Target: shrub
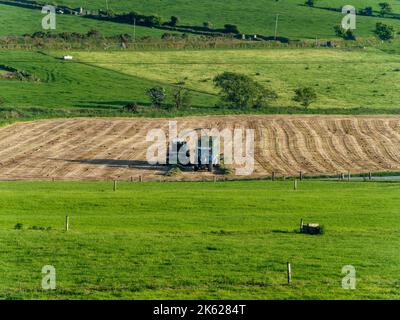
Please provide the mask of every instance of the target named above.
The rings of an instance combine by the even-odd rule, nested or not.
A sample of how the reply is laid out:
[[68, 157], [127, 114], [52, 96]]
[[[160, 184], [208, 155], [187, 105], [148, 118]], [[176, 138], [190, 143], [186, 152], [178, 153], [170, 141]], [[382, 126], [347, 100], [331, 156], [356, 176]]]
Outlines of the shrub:
[[203, 27], [206, 29], [211, 29], [212, 27], [212, 23], [210, 22], [203, 22]]
[[160, 26], [162, 22], [162, 20], [160, 16], [156, 15], [152, 15], [150, 16], [146, 16], [144, 19], [144, 25], [151, 27], [158, 26]]
[[314, 6], [315, 2], [315, 0], [307, 0], [305, 3], [305, 5], [312, 7]]
[[373, 8], [369, 6], [370, 7], [367, 7], [363, 9], [362, 9], [360, 13], [367, 16], [372, 16], [373, 14]]
[[375, 33], [379, 38], [380, 39], [385, 41], [386, 40], [394, 39], [395, 33], [393, 26], [390, 26], [380, 22], [376, 23]]
[[180, 109], [190, 106], [191, 102], [191, 98], [189, 90], [188, 90], [184, 87], [185, 83], [181, 81], [174, 89], [172, 95], [175, 108], [179, 110]]
[[170, 176], [171, 177], [179, 175], [181, 172], [182, 174], [181, 168], [180, 170], [179, 166], [174, 166], [168, 170], [166, 174], [166, 176]]
[[345, 40], [356, 40], [356, 38], [352, 30], [348, 29], [348, 30], [343, 29], [341, 26], [338, 25], [334, 27], [335, 33], [337, 36], [342, 38]]
[[164, 88], [159, 86], [151, 88], [148, 88], [146, 92], [149, 97], [151, 101], [153, 106], [159, 108], [161, 107], [166, 98], [166, 93]]
[[390, 4], [386, 2], [382, 2], [384, 3], [379, 3], [380, 9], [381, 7], [380, 14], [382, 17], [392, 12], [392, 8]]
[[170, 26], [176, 26], [179, 22], [179, 18], [175, 16], [172, 16], [170, 20]]
[[95, 29], [90, 29], [92, 30], [88, 31], [86, 36], [90, 38], [101, 38], [102, 36], [101, 32]]
[[19, 230], [23, 229], [23, 224], [21, 223], [17, 223], [14, 227], [15, 230]]
[[128, 112], [137, 113], [138, 113], [138, 104], [136, 102], [133, 102], [129, 103], [125, 106], [124, 106], [123, 110]]
[[298, 102], [303, 106], [307, 108], [310, 104], [316, 101], [317, 97], [317, 95], [315, 91], [312, 87], [302, 87], [304, 88], [299, 88], [295, 90], [295, 95], [293, 99], [294, 101]]
[[228, 106], [237, 108], [260, 107], [265, 106], [269, 100], [277, 99], [277, 94], [273, 91], [265, 88], [248, 76], [242, 74], [230, 72], [225, 72], [217, 76], [213, 80], [216, 87], [220, 89], [220, 94], [222, 102]]
[[237, 34], [241, 33], [240, 32], [237, 26], [235, 25], [229, 24], [227, 24], [223, 27], [225, 28], [225, 32], [230, 33]]

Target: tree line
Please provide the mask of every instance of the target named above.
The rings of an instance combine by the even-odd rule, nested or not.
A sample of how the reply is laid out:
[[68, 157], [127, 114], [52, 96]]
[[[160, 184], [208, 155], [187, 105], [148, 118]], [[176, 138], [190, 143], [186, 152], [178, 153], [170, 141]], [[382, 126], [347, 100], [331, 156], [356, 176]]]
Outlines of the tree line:
[[[214, 85], [219, 91], [218, 93], [220, 100], [217, 107], [221, 108], [242, 109], [257, 109], [266, 107], [274, 100], [278, 99], [278, 94], [273, 90], [264, 86], [249, 76], [244, 74], [231, 72], [225, 72], [214, 77], [213, 81]], [[185, 85], [183, 81], [175, 85], [172, 91], [171, 97], [173, 104], [166, 103], [167, 97], [167, 90], [161, 86], [157, 86], [146, 89], [146, 94], [151, 102], [152, 106], [157, 109], [166, 109], [170, 111], [174, 110], [182, 110], [191, 106], [192, 99], [191, 92]], [[307, 109], [311, 104], [317, 100], [317, 94], [313, 87], [299, 87], [294, 90], [294, 95], [292, 100], [299, 103]], [[124, 108], [125, 111], [137, 113], [139, 109], [139, 105], [135, 102], [130, 102]]]

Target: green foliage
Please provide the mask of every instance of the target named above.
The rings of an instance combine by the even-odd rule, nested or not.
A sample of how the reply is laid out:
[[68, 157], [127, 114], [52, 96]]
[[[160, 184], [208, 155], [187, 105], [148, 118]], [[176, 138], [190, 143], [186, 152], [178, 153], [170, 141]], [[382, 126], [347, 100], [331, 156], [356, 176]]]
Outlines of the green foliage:
[[371, 16], [373, 15], [373, 8], [370, 6], [368, 6], [361, 10], [361, 12], [360, 12], [362, 15]]
[[345, 40], [356, 40], [356, 38], [352, 30], [350, 29], [346, 29], [348, 30], [343, 29], [341, 25], [336, 25], [334, 28], [336, 36], [343, 38]]
[[303, 87], [301, 88], [297, 88], [295, 91], [295, 95], [293, 99], [294, 101], [298, 102], [303, 106], [307, 108], [312, 103], [316, 101], [317, 97], [317, 95], [313, 87]]
[[376, 24], [375, 33], [381, 40], [386, 41], [394, 38], [395, 34], [395, 30], [394, 30], [393, 26], [385, 24], [381, 22], [379, 22]]
[[151, 101], [153, 106], [157, 108], [160, 108], [165, 100], [166, 98], [166, 93], [165, 88], [164, 88], [160, 86], [155, 86], [157, 87], [153, 87], [146, 90], [146, 92]]
[[160, 16], [156, 15], [152, 15], [150, 16], [146, 16], [144, 20], [144, 24], [147, 26], [153, 27], [156, 26], [160, 26], [162, 23], [162, 18]]
[[185, 88], [185, 84], [186, 83], [182, 82], [175, 86], [173, 90], [172, 95], [174, 106], [177, 110], [181, 110], [181, 109], [189, 107], [191, 104], [192, 98], [189, 90]]
[[239, 34], [240, 32], [237, 26], [235, 25], [230, 24], [226, 24], [224, 25], [225, 31], [226, 32], [228, 33]]
[[315, 0], [307, 0], [305, 3], [305, 5], [312, 7], [315, 5]]
[[23, 224], [21, 223], [17, 223], [14, 227], [15, 230], [22, 230], [23, 228]]
[[135, 102], [131, 102], [129, 103], [125, 106], [124, 106], [123, 110], [128, 112], [137, 113], [138, 113], [138, 107], [139, 107], [137, 103]]
[[381, 3], [379, 3], [380, 9], [381, 7], [380, 12], [380, 14], [382, 17], [388, 14], [392, 13], [392, 8], [390, 4], [391, 3], [383, 2]]
[[205, 21], [207, 22], [203, 22], [203, 27], [207, 29], [211, 29], [213, 26], [211, 22]]
[[168, 23], [172, 26], [176, 26], [179, 22], [179, 18], [175, 16], [172, 16], [170, 20], [170, 23]]
[[224, 104], [234, 108], [257, 108], [265, 106], [269, 100], [273, 100], [277, 98], [277, 94], [273, 91], [265, 88], [247, 75], [230, 72], [225, 72], [213, 78], [214, 83], [216, 87], [220, 89], [220, 94], [223, 105]]

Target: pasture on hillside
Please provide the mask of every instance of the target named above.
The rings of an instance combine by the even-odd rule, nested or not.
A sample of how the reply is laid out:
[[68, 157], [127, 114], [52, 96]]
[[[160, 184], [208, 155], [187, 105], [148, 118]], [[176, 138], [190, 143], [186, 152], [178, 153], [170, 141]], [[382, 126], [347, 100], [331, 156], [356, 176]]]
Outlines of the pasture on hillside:
[[[12, 6], [1, 3], [0, 6], [0, 36], [21, 36], [27, 34], [32, 34], [39, 31], [43, 31], [42, 26], [42, 20], [45, 15], [38, 10], [24, 8]], [[125, 33], [133, 36], [134, 32], [133, 26], [110, 22], [106, 22], [90, 19], [86, 19], [81, 17], [70, 15], [62, 15], [58, 14], [56, 28], [55, 32], [59, 33], [64, 32], [73, 32], [86, 33], [94, 28], [106, 36], [110, 36]], [[136, 37], [151, 36], [159, 38], [165, 32], [162, 30], [136, 26]]]
[[[110, 10], [119, 13], [133, 11], [149, 15], [153, 14], [160, 15], [166, 22], [173, 16], [179, 16], [181, 25], [191, 25], [200, 26], [205, 22], [210, 22], [215, 28], [221, 28], [226, 24], [236, 24], [241, 32], [249, 34], [257, 33], [267, 35], [274, 35], [276, 14], [279, 14], [279, 22], [278, 35], [296, 39], [301, 38], [315, 39], [315, 37], [322, 38], [335, 38], [333, 27], [341, 22], [343, 15], [338, 12], [304, 6], [305, 0], [233, 0], [229, 1], [199, 0], [200, 1], [186, 0], [111, 0], [107, 2]], [[373, 30], [377, 21], [384, 21], [400, 28], [400, 20], [372, 17], [358, 16], [356, 35], [364, 37], [373, 35]], [[314, 6], [340, 8], [346, 5], [350, 4], [361, 10], [367, 6], [372, 6], [375, 11], [379, 10], [378, 2], [373, 0], [354, 0], [350, 3], [346, 0], [318, 0]], [[91, 9], [106, 9], [106, 0], [100, 0], [84, 1], [80, 0], [59, 0], [58, 4], [68, 5], [73, 8], [81, 6]], [[400, 13], [400, 3], [395, 0], [387, 0], [391, 4], [395, 13]]]
[[292, 100], [296, 88], [303, 86], [313, 86], [318, 95], [318, 101], [313, 105], [322, 108], [350, 108], [361, 107], [389, 109], [398, 107], [398, 94], [400, 87], [400, 58], [396, 55], [390, 55], [374, 48], [369, 48], [364, 50], [314, 49], [282, 49], [234, 50], [169, 51], [151, 52], [73, 52], [79, 61], [148, 80], [171, 84], [181, 81], [186, 82], [189, 88], [211, 94], [217, 94], [212, 81], [215, 76], [226, 71], [237, 72], [247, 74], [278, 93], [279, 99], [270, 103], [280, 107], [296, 105]]
[[65, 52], [40, 52], [4, 51], [0, 53], [1, 60], [4, 64], [19, 70], [26, 70], [39, 78], [40, 82], [19, 81], [14, 79], [0, 78], [0, 86], [5, 105], [11, 107], [81, 108], [107, 110], [119, 110], [130, 101], [135, 101], [144, 106], [149, 106], [150, 102], [145, 92], [148, 87], [160, 85], [167, 89], [167, 103], [172, 103], [171, 94], [173, 86], [183, 80], [191, 91], [192, 105], [186, 114], [216, 113], [221, 112], [228, 113], [235, 112], [231, 110], [220, 110], [214, 107], [218, 101], [217, 91], [213, 85], [213, 77], [225, 71], [231, 71], [245, 73], [265, 86], [274, 89], [278, 95], [278, 99], [269, 103], [272, 107], [282, 108], [282, 112], [298, 112], [293, 107], [300, 105], [292, 100], [295, 89], [301, 86], [312, 86], [318, 94], [317, 100], [309, 109], [328, 112], [334, 108], [340, 110], [359, 108], [385, 113], [397, 112], [400, 88], [400, 58], [396, 55], [374, 48], [349, 50], [331, 49], [269, 49], [247, 50], [130, 51], [98, 52], [68, 52], [75, 57], [75, 61], [65, 62], [60, 59]]
[[[299, 190], [293, 191], [293, 181], [193, 182], [175, 183], [119, 183], [117, 191], [112, 192], [112, 182], [0, 182], [0, 240], [3, 245], [0, 255], [0, 299], [59, 299], [63, 298], [74, 299], [270, 299], [399, 299], [400, 238], [399, 229], [400, 184], [396, 182], [361, 182], [313, 181], [307, 180], [299, 183]], [[41, 290], [42, 268], [45, 264], [56, 267], [57, 289], [53, 291]], [[307, 222], [318, 222], [325, 226], [325, 235], [313, 236], [297, 233], [301, 217]], [[356, 290], [344, 290], [341, 285], [344, 275], [340, 272], [344, 265], [354, 265], [357, 273]], [[293, 281], [289, 287], [286, 283], [286, 262], [291, 262]], [[70, 229], [66, 233], [64, 226], [66, 211], [70, 218]], [[23, 225], [21, 229], [13, 228], [18, 223]]]

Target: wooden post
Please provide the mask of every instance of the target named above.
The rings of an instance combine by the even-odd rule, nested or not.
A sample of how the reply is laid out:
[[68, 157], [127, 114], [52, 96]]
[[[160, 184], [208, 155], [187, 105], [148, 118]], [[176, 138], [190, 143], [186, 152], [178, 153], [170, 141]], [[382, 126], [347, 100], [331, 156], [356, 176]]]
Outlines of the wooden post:
[[69, 229], [69, 217], [67, 213], [65, 223], [65, 230], [68, 231]]
[[297, 180], [298, 179], [294, 179], [294, 190], [297, 190], [298, 185]]
[[214, 183], [217, 182], [217, 179], [214, 175], [213, 181], [214, 179]]
[[351, 174], [349, 170], [348, 175], [348, 180], [349, 182], [351, 178]]
[[341, 175], [341, 180], [344, 180], [345, 176], [345, 174], [343, 172]]
[[130, 180], [130, 182], [133, 182], [133, 177], [131, 175]]
[[143, 179], [141, 174], [139, 177], [139, 182], [143, 182]]
[[113, 182], [113, 191], [115, 192], [117, 189], [117, 182], [115, 179]]
[[303, 174], [301, 170], [299, 173], [299, 178], [301, 182], [303, 179]]
[[288, 261], [287, 264], [287, 279], [289, 285], [291, 282], [291, 265]]
[[369, 172], [369, 180], [372, 180], [372, 172]]
[[275, 173], [273, 170], [272, 175], [272, 181], [275, 181]]

